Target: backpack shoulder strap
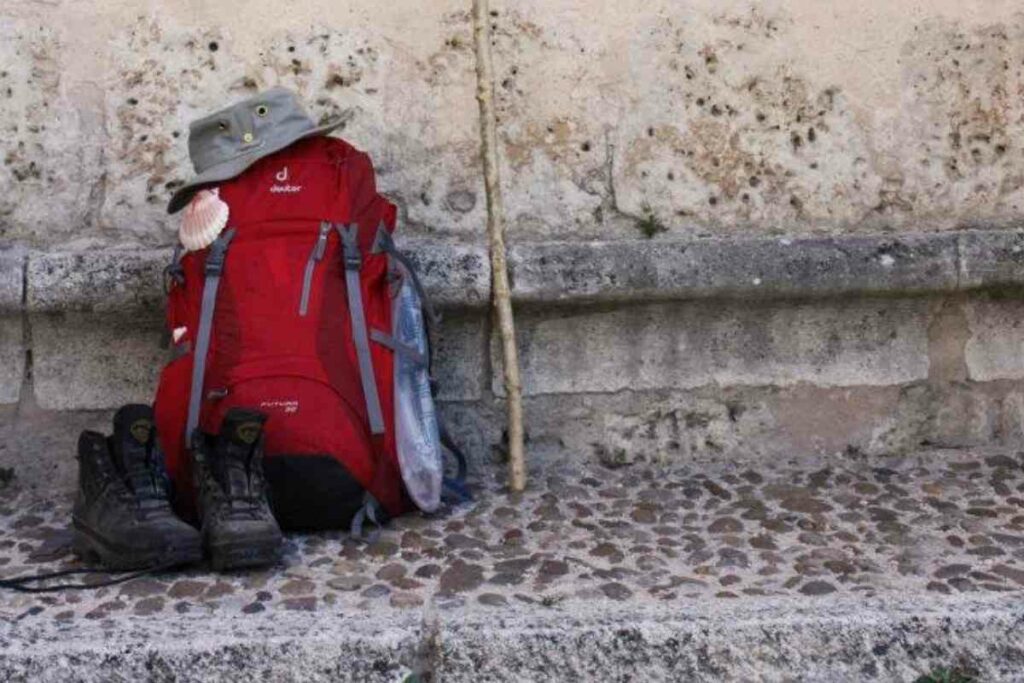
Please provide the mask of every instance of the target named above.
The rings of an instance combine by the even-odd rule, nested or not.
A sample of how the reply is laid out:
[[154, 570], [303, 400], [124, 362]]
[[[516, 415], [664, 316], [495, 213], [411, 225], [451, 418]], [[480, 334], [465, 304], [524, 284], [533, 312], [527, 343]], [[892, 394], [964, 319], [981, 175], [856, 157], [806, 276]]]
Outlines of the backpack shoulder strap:
[[358, 244], [358, 224], [346, 225], [335, 225], [342, 240], [346, 287], [352, 334], [356, 350], [362, 388], [372, 434], [376, 435], [383, 434], [385, 430], [384, 420], [374, 373], [359, 275], [362, 264], [362, 259]]
[[211, 246], [205, 262], [204, 272], [205, 276], [198, 328], [194, 353], [188, 411], [186, 423], [186, 441], [190, 447], [195, 448], [199, 437], [198, 430], [203, 384], [218, 289], [225, 261], [227, 249], [235, 233], [233, 228], [227, 230], [216, 239]]

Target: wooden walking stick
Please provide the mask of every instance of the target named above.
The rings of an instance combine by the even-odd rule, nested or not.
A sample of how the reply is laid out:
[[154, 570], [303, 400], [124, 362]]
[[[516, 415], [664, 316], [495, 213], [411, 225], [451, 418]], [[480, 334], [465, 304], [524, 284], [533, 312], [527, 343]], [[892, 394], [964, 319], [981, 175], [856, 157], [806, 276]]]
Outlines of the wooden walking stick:
[[493, 71], [491, 57], [489, 0], [474, 0], [474, 32], [477, 73], [477, 98], [480, 110], [481, 141], [486, 199], [493, 300], [502, 344], [502, 358], [506, 393], [508, 422], [509, 486], [514, 493], [525, 489], [526, 475], [524, 455], [521, 386], [506, 256], [503, 207], [499, 177]]

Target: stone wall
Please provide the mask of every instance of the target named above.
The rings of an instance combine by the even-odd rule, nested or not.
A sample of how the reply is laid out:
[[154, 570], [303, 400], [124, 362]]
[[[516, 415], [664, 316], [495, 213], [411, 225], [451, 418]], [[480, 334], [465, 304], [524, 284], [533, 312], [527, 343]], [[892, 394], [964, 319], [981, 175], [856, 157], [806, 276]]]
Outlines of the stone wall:
[[[714, 0], [595, 3], [542, 0], [493, 1], [492, 11], [503, 164], [512, 239], [631, 238], [664, 231], [665, 236], [940, 230], [968, 223], [1013, 224], [1024, 208], [1024, 13], [1014, 0], [931, 0], [910, 6], [879, 0], [842, 4], [802, 0], [726, 3]], [[342, 134], [374, 155], [384, 189], [399, 202], [407, 228], [418, 233], [479, 240], [483, 221], [469, 0], [370, 2], [366, 0], [228, 3], [0, 1], [0, 159], [0, 238], [37, 245], [171, 243], [174, 225], [162, 212], [171, 190], [188, 176], [185, 123], [196, 115], [270, 85], [285, 84], [299, 91], [317, 117], [340, 114], [348, 121]]]
[[[1010, 0], [834, 3], [787, 2], [492, 0], [499, 139], [532, 450], [561, 446], [617, 464], [639, 458], [749, 457], [844, 452], [854, 457], [943, 443], [1024, 442], [1024, 365], [1019, 327], [1024, 191], [1024, 12]], [[127, 400], [148, 400], [161, 361], [159, 274], [177, 226], [163, 211], [171, 192], [187, 178], [187, 120], [273, 84], [297, 89], [315, 117], [344, 116], [342, 135], [374, 157], [381, 187], [399, 205], [404, 243], [418, 256], [446, 313], [441, 369], [447, 410], [478, 458], [501, 452], [502, 390], [487, 311], [488, 284], [470, 0], [204, 3], [0, 0], [0, 371], [0, 403], [52, 410], [105, 410]], [[20, 408], [0, 410], [0, 427], [15, 429]]]

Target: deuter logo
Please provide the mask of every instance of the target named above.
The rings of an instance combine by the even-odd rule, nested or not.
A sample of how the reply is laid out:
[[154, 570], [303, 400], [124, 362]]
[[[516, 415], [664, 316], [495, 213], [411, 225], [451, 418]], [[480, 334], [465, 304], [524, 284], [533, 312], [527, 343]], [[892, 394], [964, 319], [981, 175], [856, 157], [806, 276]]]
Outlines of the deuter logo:
[[278, 182], [270, 187], [270, 193], [296, 193], [301, 191], [302, 186], [287, 184], [288, 176], [288, 167], [284, 166], [279, 172], [275, 174], [275, 178]]

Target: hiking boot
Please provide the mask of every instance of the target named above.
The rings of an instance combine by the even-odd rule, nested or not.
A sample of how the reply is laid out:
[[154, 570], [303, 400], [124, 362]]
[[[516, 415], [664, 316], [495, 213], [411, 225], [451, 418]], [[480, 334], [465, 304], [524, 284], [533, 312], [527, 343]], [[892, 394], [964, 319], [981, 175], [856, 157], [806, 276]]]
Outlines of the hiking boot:
[[196, 450], [194, 457], [197, 496], [203, 542], [213, 566], [216, 571], [273, 564], [279, 557], [283, 538], [279, 527], [271, 511], [267, 497], [267, 486], [263, 471], [263, 426], [267, 418], [262, 412], [232, 407], [224, 417], [219, 435], [214, 438], [205, 435], [202, 447]]
[[78, 491], [72, 515], [74, 552], [85, 559], [97, 559], [108, 568], [121, 570], [166, 567], [197, 562], [202, 559], [201, 539], [197, 530], [175, 516], [168, 500], [169, 486], [162, 452], [157, 444], [152, 411], [147, 405], [126, 405], [114, 415], [114, 436], [108, 437], [93, 431], [82, 431], [78, 445], [79, 477]]

